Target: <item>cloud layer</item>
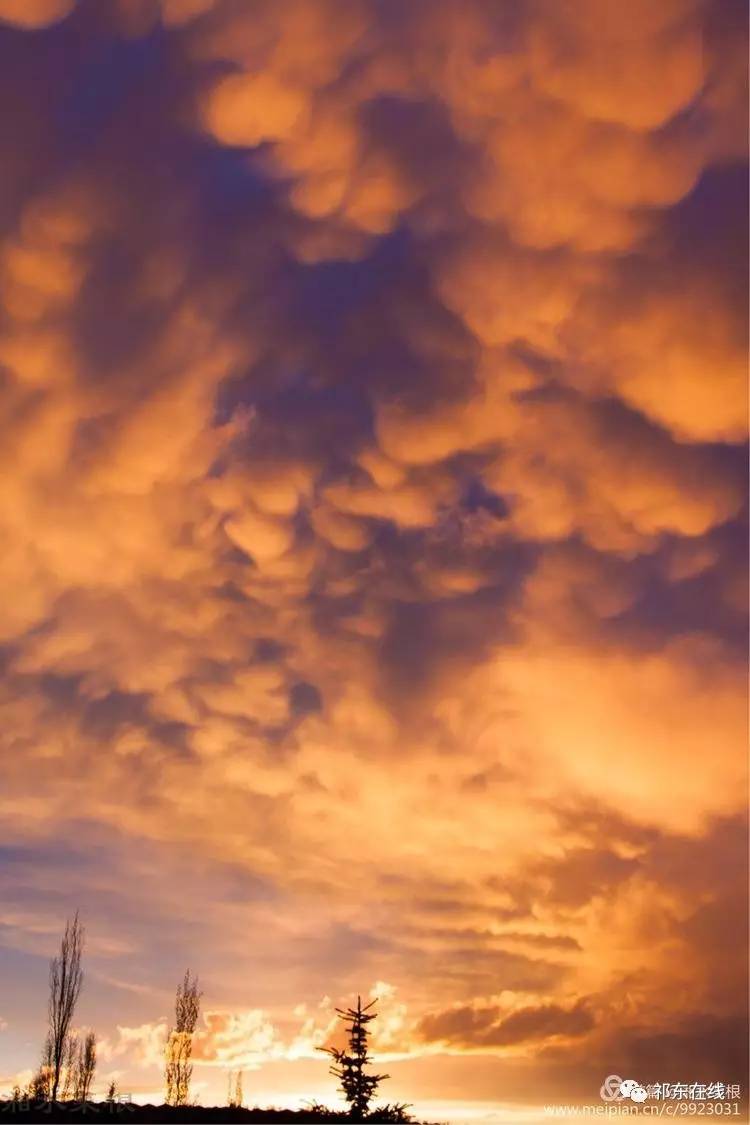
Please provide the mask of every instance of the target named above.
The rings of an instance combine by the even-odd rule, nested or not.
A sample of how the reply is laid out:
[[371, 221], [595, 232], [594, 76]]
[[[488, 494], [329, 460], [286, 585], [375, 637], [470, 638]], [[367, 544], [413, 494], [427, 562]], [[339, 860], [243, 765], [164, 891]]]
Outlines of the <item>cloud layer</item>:
[[[0, 128], [0, 319], [3, 728], [2, 938], [10, 980], [22, 963], [30, 994], [3, 1003], [3, 1074], [29, 1066], [20, 1045], [42, 1031], [44, 964], [66, 912], [80, 905], [89, 923], [91, 978], [86, 1002], [126, 1086], [151, 1091], [176, 964], [188, 963], [204, 977], [208, 1004], [197, 1067], [214, 1096], [224, 1093], [223, 1067], [258, 1066], [269, 1091], [304, 1087], [316, 1048], [331, 1031], [331, 1002], [386, 979], [382, 1049], [394, 1055], [394, 1097], [449, 1097], [452, 1080], [489, 1101], [595, 1096], [614, 1058], [676, 1081], [735, 1080], [742, 1037], [746, 699], [744, 577], [746, 387], [744, 11], [731, 0], [612, 3], [340, 0], [0, 0], [0, 87], [13, 111]], [[440, 1051], [461, 1071], [419, 1069]]]

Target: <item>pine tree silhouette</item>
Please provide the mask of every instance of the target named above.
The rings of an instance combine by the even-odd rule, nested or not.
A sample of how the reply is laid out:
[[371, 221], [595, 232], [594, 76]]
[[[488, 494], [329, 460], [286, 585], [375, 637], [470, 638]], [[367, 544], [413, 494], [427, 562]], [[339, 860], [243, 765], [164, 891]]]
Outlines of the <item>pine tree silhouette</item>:
[[367, 1026], [378, 1014], [372, 1010], [376, 1000], [362, 1008], [361, 996], [357, 996], [357, 1008], [336, 1009], [339, 1016], [347, 1026], [348, 1049], [341, 1050], [333, 1047], [321, 1048], [333, 1058], [334, 1062], [329, 1072], [340, 1080], [341, 1089], [349, 1105], [349, 1116], [354, 1121], [363, 1121], [367, 1115], [370, 1102], [380, 1082], [390, 1076], [386, 1074], [368, 1074], [365, 1069], [372, 1061], [368, 1053], [368, 1043], [369, 1031]]

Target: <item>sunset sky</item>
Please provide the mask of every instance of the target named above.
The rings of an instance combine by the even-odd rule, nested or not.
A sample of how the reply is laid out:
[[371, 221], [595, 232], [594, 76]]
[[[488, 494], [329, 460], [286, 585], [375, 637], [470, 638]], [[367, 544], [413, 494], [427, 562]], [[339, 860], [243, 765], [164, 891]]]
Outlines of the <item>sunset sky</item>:
[[79, 907], [87, 932], [84, 989], [75, 1022], [100, 1036], [99, 1093], [113, 1076], [136, 1100], [161, 1101], [163, 1044], [177, 982], [189, 965], [204, 989], [193, 1090], [205, 1105], [225, 1099], [228, 1070], [244, 1069], [247, 1102], [339, 1101], [323, 1055], [339, 1004], [378, 995], [375, 1051], [392, 1077], [381, 1093], [435, 1119], [537, 1122], [544, 1103], [596, 1102], [606, 1074], [674, 1082], [744, 1081], [746, 1029], [746, 12], [736, 0], [0, 0], [0, 651], [3, 665], [0, 794], [0, 1092], [29, 1079], [45, 1036], [47, 968], [66, 918]]

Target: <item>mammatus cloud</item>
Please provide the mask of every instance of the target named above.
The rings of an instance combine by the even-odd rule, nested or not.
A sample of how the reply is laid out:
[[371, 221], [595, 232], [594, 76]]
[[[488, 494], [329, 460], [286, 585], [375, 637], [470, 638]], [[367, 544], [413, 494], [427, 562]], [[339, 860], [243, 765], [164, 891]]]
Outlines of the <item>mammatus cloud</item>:
[[[105, 1035], [107, 1064], [136, 1089], [156, 1089], [175, 963], [192, 965], [205, 981], [206, 1005], [195, 1057], [209, 1097], [223, 1095], [222, 1067], [255, 1067], [276, 1090], [303, 1087], [333, 1026], [333, 1002], [383, 979], [380, 1051], [393, 1058], [394, 1098], [438, 1097], [450, 1080], [493, 1099], [591, 1095], [616, 1057], [636, 1065], [716, 1069], [719, 1043], [731, 1070], [741, 1027], [746, 714], [744, 516], [746, 297], [739, 225], [745, 218], [745, 14], [730, 0], [654, 4], [292, 1], [136, 0], [0, 2], [3, 96], [19, 110], [0, 129], [5, 175], [0, 197], [2, 642], [5, 839], [1, 941], [31, 981], [41, 980], [63, 916], [80, 904], [91, 935], [85, 1017]], [[27, 997], [3, 1010], [27, 1041], [42, 1034]], [[450, 1062], [440, 1075], [419, 1070], [438, 1052]], [[29, 1065], [16, 1042], [3, 1073]]]
[[0, 4], [0, 21], [28, 30], [43, 28], [63, 20], [74, 8], [76, 0], [3, 0]]

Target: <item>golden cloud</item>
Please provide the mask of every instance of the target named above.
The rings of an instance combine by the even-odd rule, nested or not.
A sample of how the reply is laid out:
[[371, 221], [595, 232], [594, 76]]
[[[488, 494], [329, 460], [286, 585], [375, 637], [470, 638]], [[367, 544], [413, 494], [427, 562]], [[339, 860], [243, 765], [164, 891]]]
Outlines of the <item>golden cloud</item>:
[[[583, 1075], [642, 1034], [659, 1038], [697, 1011], [708, 1027], [736, 1020], [741, 968], [720, 943], [722, 911], [736, 934], [747, 724], [742, 618], [746, 322], [733, 230], [740, 126], [736, 27], [716, 4], [489, 3], [467, 0], [397, 6], [312, 0], [247, 5], [230, 0], [164, 0], [149, 12], [121, 2], [96, 18], [67, 2], [0, 3], [0, 16], [25, 62], [2, 70], [8, 104], [32, 105], [53, 86], [63, 101], [34, 128], [0, 130], [0, 151], [9, 156], [0, 241], [0, 401], [4, 787], [0, 804], [24, 879], [9, 879], [4, 923], [15, 947], [44, 957], [63, 905], [84, 902], [97, 942], [91, 991], [133, 975], [132, 1015], [106, 1030], [108, 1061], [156, 1086], [169, 1002], [153, 975], [178, 955], [209, 962], [212, 997], [196, 1043], [196, 1065], [212, 1082], [222, 1067], [302, 1066], [335, 1031], [331, 1000], [376, 979], [382, 1007], [376, 1048], [406, 1068], [422, 1056], [491, 1057], [535, 1098], [560, 1080], [555, 1064]], [[95, 61], [103, 41], [123, 53], [96, 113], [79, 92], [91, 81], [59, 39], [73, 24]]]

